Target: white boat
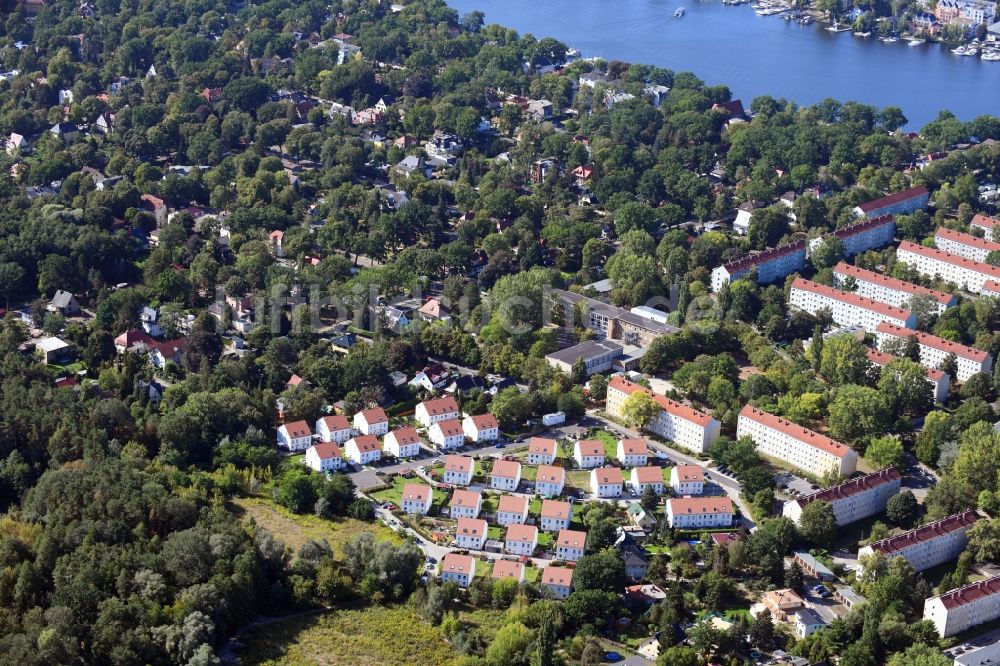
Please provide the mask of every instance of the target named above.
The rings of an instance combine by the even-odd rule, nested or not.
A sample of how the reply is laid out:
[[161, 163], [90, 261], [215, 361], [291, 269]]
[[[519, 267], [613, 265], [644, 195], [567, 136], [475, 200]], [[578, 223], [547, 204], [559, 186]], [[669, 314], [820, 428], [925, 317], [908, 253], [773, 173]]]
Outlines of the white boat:
[[988, 62], [1000, 61], [1000, 51], [983, 51], [980, 57], [982, 61], [990, 61]]
[[679, 18], [684, 16], [685, 12], [686, 11], [684, 7], [678, 7], [675, 11], [673, 16]]
[[880, 38], [880, 41], [884, 43], [889, 44], [895, 43], [899, 40], [895, 37], [890, 36], [888, 37], [884, 37]]
[[926, 41], [922, 39], [914, 39], [909, 41], [908, 41], [907, 45], [910, 47], [917, 47], [923, 45]]
[[870, 31], [856, 31], [853, 33], [855, 37], [862, 38], [868, 38], [872, 35]]

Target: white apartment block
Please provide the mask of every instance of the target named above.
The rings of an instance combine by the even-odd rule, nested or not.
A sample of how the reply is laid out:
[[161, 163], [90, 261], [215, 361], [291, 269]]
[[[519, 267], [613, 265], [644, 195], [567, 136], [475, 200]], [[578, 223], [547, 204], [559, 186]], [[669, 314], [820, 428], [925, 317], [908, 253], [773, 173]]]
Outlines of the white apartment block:
[[358, 435], [346, 441], [345, 448], [345, 456], [350, 460], [360, 465], [368, 465], [381, 459], [381, 447], [377, 438], [373, 435]]
[[556, 497], [562, 494], [566, 476], [564, 468], [548, 465], [539, 465], [536, 471], [535, 488], [535, 493], [545, 497]]
[[457, 522], [456, 529], [455, 542], [457, 547], [462, 548], [476, 550], [482, 550], [486, 538], [488, 526], [484, 519], [460, 518]]
[[656, 495], [664, 494], [666, 485], [664, 480], [662, 467], [650, 466], [647, 467], [636, 467], [631, 470], [630, 479], [630, 485], [635, 492], [641, 495], [647, 488], [651, 488]]
[[344, 443], [350, 438], [353, 432], [349, 421], [345, 415], [330, 415], [318, 419], [315, 424], [315, 431], [319, 438], [323, 442], [329, 442]]
[[832, 237], [839, 239], [842, 243], [845, 257], [850, 257], [869, 250], [886, 246], [893, 242], [896, 227], [893, 215], [885, 215], [873, 218], [836, 230], [831, 234], [813, 239], [809, 244], [810, 253], [827, 238]]
[[935, 244], [939, 250], [978, 262], [985, 262], [990, 252], [1000, 251], [1000, 243], [993, 242], [990, 238], [982, 238], [943, 227], [939, 227], [935, 233]]
[[404, 427], [392, 431], [385, 435], [383, 439], [383, 450], [387, 453], [397, 458], [408, 458], [417, 456], [420, 452], [420, 438], [415, 428], [409, 427]]
[[842, 326], [859, 326], [868, 331], [873, 331], [880, 322], [887, 321], [900, 326], [912, 327], [916, 326], [916, 315], [910, 311], [894, 307], [851, 292], [845, 292], [801, 278], [796, 278], [790, 288], [789, 305], [814, 315], [821, 310], [829, 310], [835, 323]]
[[587, 533], [582, 531], [564, 529], [559, 531], [555, 540], [556, 548], [555, 555], [556, 559], [575, 562], [582, 558], [585, 552]]
[[549, 566], [542, 570], [541, 580], [542, 586], [550, 591], [555, 599], [564, 600], [569, 596], [572, 590], [573, 569], [567, 567]]
[[603, 468], [592, 469], [590, 477], [591, 489], [594, 495], [599, 498], [613, 498], [621, 496], [624, 479], [621, 469], [614, 467], [603, 467]]
[[508, 526], [505, 538], [504, 550], [509, 553], [519, 555], [532, 556], [537, 546], [538, 536], [538, 528], [532, 525], [526, 525], [516, 524]]
[[572, 519], [572, 504], [565, 501], [547, 499], [543, 500], [540, 512], [541, 524], [542, 531], [556, 532], [563, 530], [568, 529]]
[[462, 427], [464, 434], [470, 441], [478, 443], [483, 442], [495, 441], [499, 439], [499, 426], [497, 421], [492, 414], [481, 414], [483, 415], [466, 416], [462, 422]]
[[1000, 268], [984, 263], [975, 261], [937, 249], [928, 248], [903, 240], [897, 250], [897, 259], [915, 269], [923, 275], [953, 283], [966, 291], [977, 294], [981, 292], [983, 284], [988, 280], [1000, 281]]
[[530, 502], [528, 497], [520, 496], [505, 495], [500, 497], [496, 514], [496, 522], [501, 525], [524, 524], [527, 520], [528, 513]]
[[876, 328], [876, 345], [883, 350], [888, 342], [895, 339], [906, 341], [911, 336], [915, 337], [919, 348], [921, 365], [927, 368], [938, 369], [949, 354], [954, 354], [957, 362], [957, 380], [963, 382], [978, 372], [991, 373], [993, 358], [985, 351], [970, 347], [923, 332], [883, 323]]
[[596, 440], [578, 440], [574, 445], [574, 453], [573, 458], [581, 469], [590, 469], [603, 466], [605, 462], [605, 449], [602, 441]]
[[425, 515], [429, 512], [433, 500], [431, 487], [422, 484], [406, 483], [404, 487], [401, 499], [401, 509], [408, 514], [414, 514]]
[[985, 239], [992, 239], [993, 235], [993, 229], [997, 226], [998, 222], [996, 219], [982, 214], [975, 214], [970, 223], [970, 228], [977, 228], [983, 231]]
[[670, 528], [687, 529], [718, 528], [731, 526], [735, 515], [731, 499], [727, 497], [705, 497], [701, 498], [673, 498], [668, 500], [666, 504], [666, 514]]
[[501, 460], [497, 460], [493, 464], [490, 474], [490, 487], [497, 490], [514, 492], [518, 488], [521, 477], [521, 464], [515, 461]]
[[359, 412], [354, 415], [353, 420], [354, 429], [365, 435], [371, 435], [380, 436], [385, 435], [388, 431], [389, 427], [388, 419], [383, 409], [379, 408], [371, 408]]
[[472, 479], [474, 470], [474, 459], [468, 456], [456, 455], [449, 455], [444, 458], [443, 478], [445, 483], [456, 485], [469, 485]]
[[342, 468], [344, 464], [339, 446], [333, 442], [320, 442], [307, 449], [304, 458], [304, 464], [317, 472], [330, 472], [338, 470]]
[[704, 481], [705, 477], [703, 468], [697, 465], [678, 465], [671, 468], [670, 479], [670, 485], [674, 493], [679, 496], [688, 496], [701, 495], [704, 490]]
[[440, 449], [447, 450], [459, 448], [465, 444], [465, 434], [461, 422], [456, 419], [454, 420], [439, 421], [432, 424], [428, 430], [428, 439]]
[[557, 441], [553, 439], [535, 437], [531, 437], [529, 441], [527, 460], [527, 464], [538, 465], [552, 465], [557, 455]]
[[931, 568], [943, 563], [957, 559], [968, 543], [967, 531], [980, 518], [975, 511], [968, 510], [927, 524], [904, 533], [878, 541], [860, 549], [858, 553], [859, 558], [880, 553], [889, 558], [902, 557], [918, 572]]
[[438, 422], [458, 419], [460, 415], [458, 404], [453, 397], [448, 396], [424, 401], [416, 405], [414, 417], [422, 426], [429, 427], [433, 424]]
[[783, 515], [798, 524], [803, 509], [810, 503], [817, 501], [825, 501], [831, 505], [838, 526], [844, 526], [884, 511], [888, 500], [899, 492], [901, 485], [901, 474], [894, 468], [886, 468], [865, 476], [851, 479], [836, 486], [818, 491], [810, 495], [786, 502], [783, 508]]
[[925, 296], [933, 300], [939, 315], [946, 309], [957, 305], [957, 298], [950, 294], [893, 278], [886, 275], [840, 262], [833, 270], [835, 285], [840, 289], [845, 289], [845, 283], [849, 277], [853, 279], [855, 286], [854, 293], [867, 298], [901, 309], [911, 309], [911, 304], [914, 296]]
[[278, 427], [276, 435], [277, 445], [292, 451], [298, 451], [308, 449], [312, 444], [312, 434], [307, 423], [301, 420], [284, 424]]
[[831, 470], [843, 476], [853, 474], [856, 468], [858, 455], [850, 447], [780, 417], [747, 405], [740, 411], [737, 427], [737, 438], [750, 437], [757, 446], [758, 452], [787, 463], [819, 478]]
[[[929, 368], [925, 368], [926, 377], [931, 386], [935, 402], [944, 403], [947, 399], [950, 387], [950, 376], [946, 373], [936, 369]], [[874, 365], [883, 368], [898, 357], [875, 349], [869, 349], [867, 353], [868, 360]]]
[[470, 556], [453, 553], [448, 553], [442, 558], [440, 578], [445, 582], [453, 582], [461, 587], [466, 588], [470, 585], [475, 576], [475, 568], [476, 560]]
[[648, 431], [658, 436], [671, 441], [681, 447], [699, 453], [704, 453], [719, 439], [721, 427], [720, 423], [709, 415], [683, 404], [654, 393], [642, 386], [629, 381], [619, 374], [611, 379], [608, 384], [606, 400], [606, 408], [609, 413], [619, 418], [623, 418], [623, 406], [627, 397], [638, 390], [649, 393], [661, 407], [661, 411], [645, 426]]
[[926, 599], [923, 618], [932, 621], [941, 637], [949, 637], [984, 623], [992, 621], [1000, 617], [1000, 576], [995, 576], [947, 592], [940, 596]]
[[724, 284], [738, 280], [756, 268], [757, 274], [757, 283], [764, 284], [774, 282], [804, 268], [807, 250], [804, 242], [799, 241], [751, 255], [715, 268], [712, 273], [712, 290], [717, 293]]
[[617, 444], [616, 457], [623, 467], [633, 467], [646, 465], [648, 458], [648, 446], [645, 440], [641, 439], [620, 439]]

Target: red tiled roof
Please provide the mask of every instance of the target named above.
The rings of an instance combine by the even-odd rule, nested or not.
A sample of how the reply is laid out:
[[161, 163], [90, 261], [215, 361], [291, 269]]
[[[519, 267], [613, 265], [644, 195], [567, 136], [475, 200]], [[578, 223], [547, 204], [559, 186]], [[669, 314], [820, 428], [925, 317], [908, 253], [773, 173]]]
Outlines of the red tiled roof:
[[462, 518], [457, 521], [456, 534], [471, 536], [481, 536], [486, 534], [488, 527], [486, 521], [482, 519]]
[[619, 441], [625, 455], [638, 454], [644, 454], [648, 455], [648, 447], [645, 440], [641, 439], [623, 439]]
[[741, 411], [739, 416], [748, 418], [766, 426], [784, 433], [802, 442], [824, 451], [841, 459], [850, 453], [851, 449], [845, 445], [821, 434], [798, 425], [783, 418], [755, 408], [747, 404]]
[[526, 496], [503, 495], [499, 498], [497, 513], [510, 513], [523, 514], [528, 507], [529, 501]]
[[433, 428], [435, 427], [439, 429], [443, 436], [448, 437], [460, 435], [464, 435], [461, 422], [455, 419], [442, 421], [436, 423], [431, 426]]
[[621, 469], [616, 467], [605, 467], [592, 470], [592, 474], [599, 485], [612, 484], [622, 484], [624, 480]]
[[574, 569], [568, 567], [554, 566], [546, 566], [542, 572], [542, 583], [549, 585], [570, 586], [572, 583]]
[[497, 420], [492, 414], [482, 414], [480, 415], [476, 415], [469, 417], [474, 425], [477, 431], [482, 431], [499, 427]]
[[697, 465], [677, 465], [674, 469], [679, 480], [683, 482], [703, 482], [705, 477], [703, 468]]
[[[890, 362], [899, 358], [890, 354], [874, 349], [869, 349], [867, 353], [868, 360], [873, 364], [883, 367], [889, 364]], [[945, 373], [939, 370], [930, 368], [924, 368], [929, 379], [935, 382], [939, 381], [944, 377]]]
[[448, 396], [440, 398], [425, 401], [421, 403], [428, 414], [432, 416], [456, 412], [457, 413], [459, 410], [457, 403], [453, 397]]
[[444, 467], [445, 471], [472, 472], [473, 460], [470, 456], [453, 455], [447, 455], [444, 460]]
[[325, 424], [328, 430], [332, 432], [349, 429], [351, 426], [346, 416], [342, 415], [332, 415], [328, 416], [322, 417], [321, 421]]
[[928, 189], [923, 186], [918, 186], [869, 201], [859, 205], [858, 208], [867, 213], [874, 210], [899, 203], [917, 197], [928, 194]]
[[450, 504], [451, 507], [474, 508], [480, 505], [481, 499], [481, 495], [476, 492], [468, 490], [456, 489], [453, 493]]
[[351, 438], [359, 452], [363, 453], [380, 450], [380, 445], [376, 436], [372, 435], [359, 435]]
[[805, 252], [805, 245], [804, 241], [799, 241], [779, 246], [753, 255], [749, 255], [723, 265], [727, 272], [731, 275], [744, 269], [759, 265], [786, 255], [800, 251]]
[[402, 500], [414, 500], [427, 503], [425, 502], [431, 497], [431, 487], [422, 484], [412, 483], [408, 483], [404, 485]]
[[891, 215], [884, 215], [869, 219], [835, 230], [831, 235], [842, 240], [851, 236], [882, 226], [890, 224], [894, 224], [894, 217]]
[[286, 432], [287, 432], [288, 436], [294, 438], [310, 436], [312, 434], [309, 426], [305, 420], [299, 420], [283, 424]]
[[620, 375], [615, 375], [608, 384], [608, 389], [614, 389], [629, 395], [636, 391], [644, 391], [653, 397], [663, 410], [670, 414], [706, 427], [712, 419], [709, 415], [693, 408], [655, 393], [640, 385], [632, 383]]
[[534, 525], [529, 525], [513, 524], [508, 526], [505, 538], [506, 541], [521, 541], [528, 542], [537, 540], [538, 530]]
[[144, 344], [149, 348], [153, 348], [159, 343], [144, 331], [140, 329], [135, 329], [124, 332], [115, 338], [115, 344], [128, 349], [138, 344]]
[[663, 483], [663, 472], [661, 467], [653, 466], [646, 466], [632, 469], [638, 483]]
[[671, 498], [668, 502], [672, 514], [677, 515], [686, 514], [684, 515], [727, 513], [731, 514], [734, 513], [731, 499], [727, 497], [701, 497], [697, 498]]
[[524, 566], [521, 562], [509, 560], [495, 560], [491, 576], [496, 579], [503, 578], [512, 578], [519, 581], [523, 576], [523, 572]]
[[935, 240], [939, 237], [958, 243], [990, 252], [1000, 250], [1000, 244], [987, 239], [960, 232], [946, 227], [939, 227], [935, 233]]
[[904, 339], [914, 336], [919, 344], [937, 349], [946, 353], [953, 353], [958, 357], [965, 358], [982, 363], [989, 357], [988, 352], [964, 345], [924, 332], [897, 326], [887, 322], [882, 322], [876, 327], [876, 332], [890, 335]]
[[598, 440], [578, 440], [576, 445], [579, 449], [581, 457], [596, 456], [605, 456], [605, 451], [604, 446], [602, 442]]
[[361, 412], [362, 418], [370, 425], [389, 421], [383, 409], [376, 407], [377, 408], [366, 409]]
[[994, 218], [981, 214], [975, 214], [970, 223], [973, 226], [979, 226], [984, 228], [993, 229], [998, 224], [998, 220]]
[[498, 460], [495, 461], [491, 470], [490, 476], [504, 478], [516, 478], [519, 476], [521, 467], [519, 462], [514, 461]]
[[536, 437], [530, 437], [528, 450], [529, 454], [537, 454], [556, 455], [557, 440], [552, 439]]
[[983, 285], [981, 289], [982, 292], [990, 292], [1000, 294], [1000, 282], [991, 279], [986, 281]]
[[411, 427], [403, 427], [391, 431], [389, 434], [393, 436], [398, 445], [401, 446], [420, 442], [420, 439], [415, 428]]
[[795, 279], [791, 288], [809, 292], [885, 316], [900, 320], [906, 320], [913, 314], [908, 310], [902, 309], [861, 296], [852, 292], [846, 292], [799, 277]]
[[841, 500], [878, 487], [901, 478], [899, 471], [894, 467], [889, 467], [864, 476], [851, 479], [833, 487], [820, 490], [812, 494], [794, 500], [801, 507], [805, 507], [809, 503], [820, 500], [830, 502]]
[[990, 596], [1000, 593], [1000, 575], [967, 585], [948, 592], [939, 597], [945, 608], [950, 610], [965, 604]]
[[442, 573], [469, 573], [473, 570], [474, 564], [474, 558], [467, 555], [462, 555], [455, 553], [448, 553], [442, 559]]
[[556, 541], [557, 545], [565, 547], [576, 548], [584, 548], [586, 543], [587, 536], [587, 532], [574, 530], [563, 529], [559, 531]]
[[901, 241], [897, 251], [906, 251], [932, 259], [941, 261], [1000, 280], [1000, 269], [984, 262], [979, 262], [933, 248], [929, 248], [907, 241]]
[[898, 535], [875, 542], [870, 545], [873, 550], [886, 554], [898, 552], [920, 543], [944, 536], [959, 529], [971, 527], [979, 518], [979, 514], [972, 510], [968, 510], [930, 523]]
[[543, 500], [540, 513], [542, 517], [561, 519], [567, 518], [571, 513], [571, 505], [569, 502], [557, 500]]
[[563, 483], [565, 479], [565, 470], [561, 467], [549, 465], [539, 465], [536, 472], [536, 483], [538, 482]]
[[320, 460], [326, 460], [340, 458], [341, 456], [341, 451], [338, 445], [334, 442], [319, 442], [313, 446]]
[[932, 297], [940, 303], [947, 304], [956, 299], [953, 295], [940, 291], [928, 288], [855, 266], [840, 262], [834, 269], [835, 274], [851, 276], [857, 280], [880, 285], [886, 288], [916, 295], [927, 295]]

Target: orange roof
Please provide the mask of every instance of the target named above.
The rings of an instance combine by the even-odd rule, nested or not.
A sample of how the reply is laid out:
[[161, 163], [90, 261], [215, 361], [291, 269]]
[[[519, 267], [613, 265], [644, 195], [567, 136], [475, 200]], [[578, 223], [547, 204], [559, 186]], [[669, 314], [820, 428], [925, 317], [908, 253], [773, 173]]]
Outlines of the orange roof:
[[388, 434], [393, 436], [397, 444], [401, 446], [420, 442], [420, 439], [415, 428], [411, 427], [404, 427], [393, 430]]
[[402, 500], [413, 500], [426, 503], [431, 496], [431, 487], [422, 484], [412, 483], [408, 483], [404, 485]]
[[906, 251], [929, 258], [945, 262], [978, 273], [989, 276], [996, 280], [1000, 280], [1000, 268], [985, 263], [979, 262], [933, 248], [929, 248], [907, 241], [901, 241], [896, 251]]
[[940, 237], [958, 243], [990, 252], [1000, 250], [1000, 244], [987, 239], [960, 232], [946, 227], [939, 227], [935, 233], [935, 238]]
[[486, 521], [482, 519], [462, 518], [457, 521], [456, 534], [476, 537], [485, 535], [488, 528]]
[[912, 546], [934, 539], [945, 536], [957, 530], [971, 527], [980, 517], [975, 511], [968, 510], [930, 523], [904, 533], [872, 543], [871, 548], [876, 551], [888, 554], [901, 551]]
[[480, 506], [481, 499], [481, 495], [476, 492], [468, 490], [456, 489], [453, 493], [449, 506], [461, 508], [475, 508]]
[[508, 526], [505, 538], [506, 541], [521, 541], [528, 542], [537, 540], [538, 530], [534, 525], [529, 525], [513, 524]]
[[439, 398], [425, 401], [421, 403], [426, 411], [430, 415], [440, 415], [459, 411], [458, 405], [454, 398], [449, 396]]
[[481, 431], [499, 427], [497, 420], [492, 414], [488, 414], [475, 415], [469, 417], [477, 430]]
[[560, 519], [564, 519], [570, 516], [572, 508], [569, 502], [557, 500], [543, 500], [540, 513], [541, 517]]
[[960, 344], [931, 334], [894, 325], [888, 322], [882, 322], [876, 327], [876, 332], [885, 334], [904, 339], [914, 335], [919, 345], [930, 347], [946, 353], [953, 353], [958, 357], [965, 358], [982, 363], [989, 357], [988, 352]]
[[539, 454], [556, 455], [557, 440], [552, 439], [536, 437], [530, 437], [528, 450], [529, 454]]
[[996, 576], [991, 578], [985, 579], [948, 592], [940, 597], [942, 604], [949, 610], [986, 597], [1000, 593], [1000, 576]]
[[341, 451], [338, 445], [333, 442], [321, 442], [316, 444], [312, 447], [321, 460], [325, 460], [339, 458], [341, 457]]
[[563, 468], [549, 465], [541, 465], [537, 467], [536, 478], [536, 483], [538, 482], [563, 483], [565, 479], [565, 471]]
[[542, 583], [549, 585], [571, 586], [572, 582], [574, 569], [568, 567], [552, 566], [548, 566], [543, 569], [542, 574]]
[[515, 461], [497, 460], [493, 465], [490, 476], [504, 478], [517, 478], [520, 474], [521, 464]]
[[283, 424], [283, 426], [289, 437], [294, 438], [310, 436], [312, 434], [309, 426], [305, 420], [299, 420]]
[[738, 416], [747, 418], [788, 435], [799, 441], [819, 449], [839, 458], [847, 456], [852, 450], [847, 446], [821, 434], [798, 425], [783, 418], [755, 408], [747, 404], [741, 411]]
[[584, 548], [586, 543], [587, 536], [587, 532], [574, 530], [563, 529], [559, 531], [556, 541], [557, 545], [565, 547], [576, 548]]
[[448, 553], [442, 559], [442, 573], [471, 573], [474, 567], [474, 558], [470, 556], [453, 553]]
[[431, 426], [433, 428], [437, 427], [444, 437], [464, 435], [461, 423], [455, 419], [442, 421], [436, 423]]
[[846, 292], [799, 277], [794, 280], [792, 288], [812, 293], [835, 300], [888, 317], [905, 321], [912, 315], [911, 311], [899, 308], [850, 292]]
[[348, 429], [351, 427], [347, 418], [343, 415], [330, 415], [322, 418], [321, 420], [326, 426], [329, 431], [333, 432]]
[[493, 565], [492, 578], [512, 578], [520, 581], [523, 577], [524, 566], [521, 562], [509, 560], [496, 560]]
[[674, 471], [681, 482], [704, 482], [704, 472], [703, 468], [697, 465], [679, 465], [674, 468]]
[[630, 455], [643, 454], [648, 455], [648, 447], [646, 441], [642, 439], [623, 439], [619, 441], [625, 455]]
[[499, 498], [497, 513], [507, 513], [524, 514], [528, 507], [529, 501], [527, 497], [523, 496], [504, 495]]
[[598, 440], [579, 440], [576, 444], [579, 450], [581, 457], [600, 456], [605, 456], [605, 451], [604, 446], [602, 442]]
[[599, 485], [612, 484], [622, 484], [624, 480], [621, 469], [616, 467], [605, 467], [592, 470], [592, 474]]
[[359, 452], [364, 453], [379, 450], [380, 446], [379, 442], [376, 436], [372, 435], [359, 435], [354, 437], [348, 441], [353, 441]]
[[993, 229], [998, 223], [997, 219], [981, 214], [975, 214], [970, 223], [973, 226], [979, 226], [984, 228]]
[[663, 483], [663, 472], [661, 467], [653, 466], [646, 466], [644, 467], [637, 467], [633, 469], [633, 474], [638, 483]]
[[615, 375], [608, 384], [609, 389], [613, 389], [630, 395], [636, 391], [646, 392], [654, 398], [664, 411], [672, 415], [695, 423], [702, 426], [708, 425], [711, 421], [711, 417], [707, 414], [688, 406], [655, 393], [644, 387], [629, 381], [620, 375]]
[[365, 422], [371, 425], [389, 421], [383, 409], [377, 407], [375, 408], [367, 409], [360, 412]]
[[451, 454], [453, 455], [447, 455], [444, 460], [444, 467], [445, 471], [471, 472], [473, 467], [473, 458], [466, 456]]
[[866, 213], [914, 198], [928, 194], [928, 189], [922, 185], [902, 191], [894, 193], [861, 204], [857, 207]]
[[809, 495], [794, 500], [800, 507], [804, 507], [808, 504], [815, 501], [822, 501], [831, 502], [846, 499], [855, 495], [874, 489], [902, 478], [899, 472], [895, 467], [889, 467], [861, 477], [854, 478], [832, 487], [820, 490]]
[[931, 296], [940, 303], [947, 304], [956, 299], [953, 295], [940, 291], [928, 288], [855, 266], [840, 262], [834, 269], [834, 273], [853, 277], [857, 280], [879, 285], [892, 290], [905, 292], [915, 295], [924, 295]]
[[[867, 353], [868, 360], [873, 364], [881, 367], [900, 357], [894, 356], [876, 349], [869, 349]], [[942, 371], [937, 369], [925, 368], [925, 372], [930, 380], [937, 382], [946, 374]]]
[[689, 514], [693, 515], [697, 514], [734, 513], [732, 501], [727, 497], [701, 497], [697, 498], [674, 498], [667, 501], [672, 514], [676, 515], [685, 514]]

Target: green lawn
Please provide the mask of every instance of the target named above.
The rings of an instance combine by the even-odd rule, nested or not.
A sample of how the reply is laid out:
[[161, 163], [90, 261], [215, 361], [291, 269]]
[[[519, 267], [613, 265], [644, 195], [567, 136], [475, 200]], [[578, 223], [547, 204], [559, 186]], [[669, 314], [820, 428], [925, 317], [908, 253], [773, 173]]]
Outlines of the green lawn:
[[540, 577], [541, 572], [540, 568], [534, 566], [530, 566], [526, 565], [524, 572], [524, 580], [527, 582], [537, 582]]
[[539, 516], [543, 500], [539, 497], [533, 497], [529, 504], [529, 514], [535, 516]]
[[567, 483], [571, 486], [589, 491], [590, 487], [590, 471], [586, 470], [571, 470], [567, 472]]
[[605, 455], [607, 459], [617, 459], [617, 448], [618, 440], [612, 435], [606, 431], [601, 429], [593, 429], [588, 434], [587, 438], [599, 440], [603, 443], [605, 451]]
[[[418, 485], [428, 485], [419, 479], [406, 479], [399, 476], [395, 476], [390, 479], [388, 488], [371, 493], [371, 496], [380, 503], [385, 502], [390, 502], [401, 508], [402, 504], [402, 494], [405, 486], [410, 483]], [[432, 489], [432, 514], [434, 507], [438, 507], [438, 513], [448, 500], [450, 494], [443, 490]]]
[[494, 540], [501, 540], [503, 532], [503, 528], [501, 526], [493, 525], [488, 526], [487, 539]]
[[554, 537], [552, 533], [550, 532], [539, 531], [538, 538], [538, 547], [546, 550], [550, 547]]
[[437, 628], [430, 625], [415, 611], [405, 606], [335, 610], [321, 614], [293, 618], [261, 626], [249, 631], [240, 639], [245, 646], [239, 653], [243, 666], [310, 666], [344, 664], [355, 666], [406, 666], [413, 664], [432, 666], [452, 666], [458, 663], [459, 657]]
[[521, 471], [521, 479], [524, 481], [535, 481], [537, 473], [537, 467], [533, 465], [522, 464]]

